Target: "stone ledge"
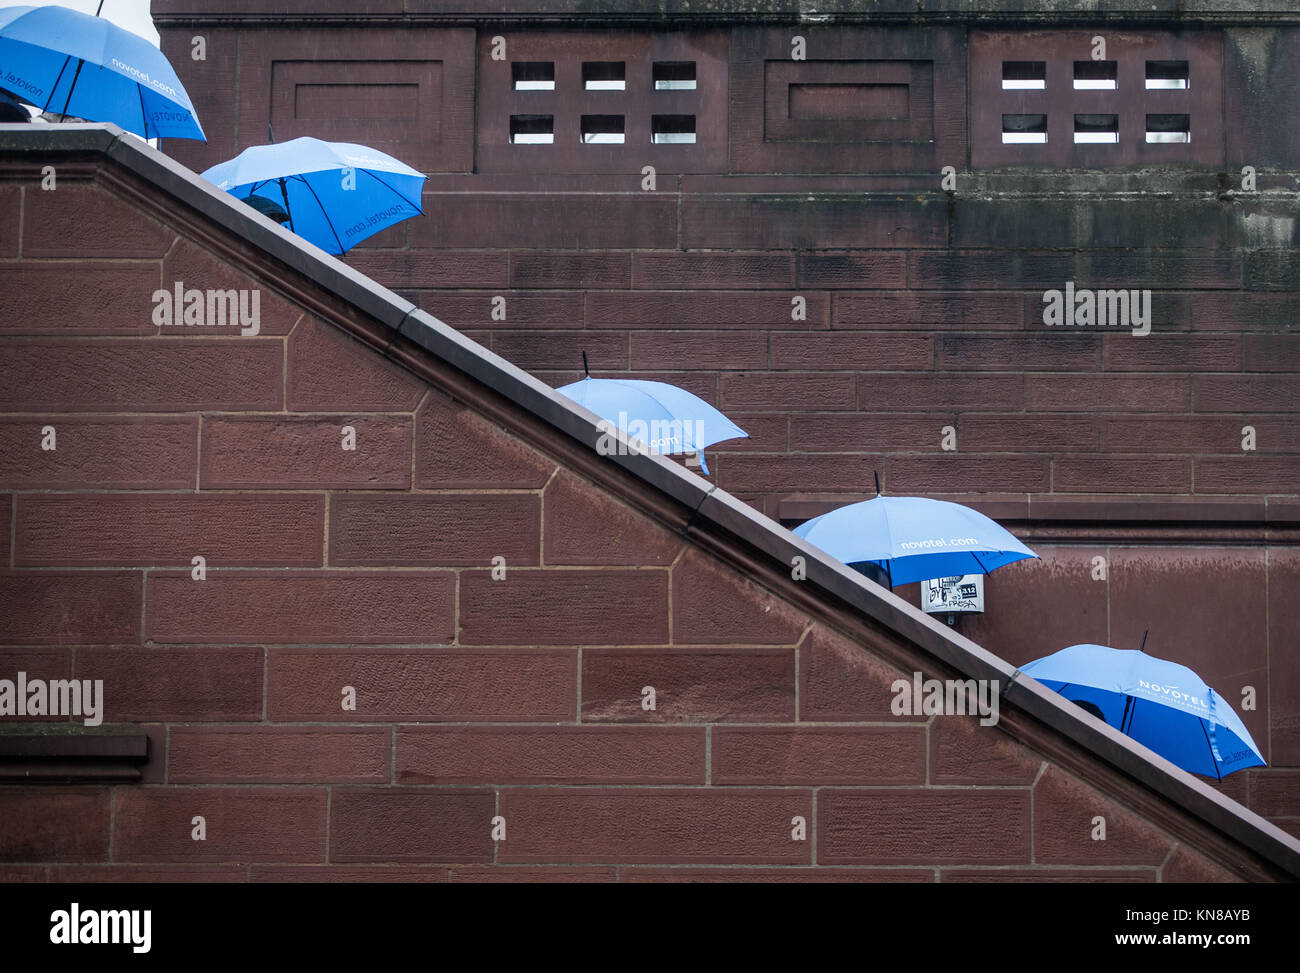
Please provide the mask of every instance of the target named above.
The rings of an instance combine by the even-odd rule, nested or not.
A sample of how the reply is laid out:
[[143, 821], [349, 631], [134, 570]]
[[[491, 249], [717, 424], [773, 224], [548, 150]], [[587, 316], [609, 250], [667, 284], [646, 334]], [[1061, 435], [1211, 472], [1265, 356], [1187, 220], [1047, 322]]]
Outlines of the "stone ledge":
[[368, 13], [360, 14], [349, 0], [224, 0], [215, 13], [209, 0], [154, 0], [153, 15], [160, 27], [183, 23], [248, 20], [321, 23], [371, 21], [472, 23], [583, 21], [583, 25], [702, 22], [799, 24], [807, 27], [898, 22], [997, 24], [1216, 23], [1283, 23], [1300, 21], [1300, 11], [1292, 0], [1096, 0], [1088, 9], [1063, 8], [1052, 0], [731, 0], [459, 0], [371, 0]]

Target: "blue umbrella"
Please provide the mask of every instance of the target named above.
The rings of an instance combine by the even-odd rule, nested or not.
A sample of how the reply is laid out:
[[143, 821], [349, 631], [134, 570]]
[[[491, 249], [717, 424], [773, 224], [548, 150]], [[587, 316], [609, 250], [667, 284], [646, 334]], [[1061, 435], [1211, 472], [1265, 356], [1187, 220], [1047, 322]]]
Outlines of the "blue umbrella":
[[915, 581], [971, 574], [986, 574], [1008, 563], [1038, 556], [992, 519], [964, 505], [920, 497], [879, 497], [841, 507], [801, 524], [793, 532], [853, 568], [873, 564], [888, 573], [890, 587]]
[[0, 8], [0, 84], [25, 102], [46, 111], [97, 121], [111, 122], [144, 138], [174, 137], [206, 140], [186, 91], [164, 55], [144, 39], [104, 19], [57, 6]]
[[1123, 650], [1092, 644], [1078, 644], [1022, 666], [1022, 671], [1188, 772], [1220, 778], [1241, 769], [1266, 765], [1255, 743], [1232, 707], [1188, 667], [1145, 654], [1142, 650]]
[[208, 169], [202, 177], [263, 212], [289, 224], [290, 230], [336, 256], [390, 226], [423, 213], [420, 203], [425, 176], [391, 156], [368, 147], [350, 143], [332, 143], [302, 136], [289, 142], [251, 147], [232, 160]]
[[707, 476], [709, 472], [702, 449], [721, 441], [734, 438], [748, 438], [747, 434], [716, 409], [690, 392], [667, 383], [643, 380], [593, 379], [589, 376], [557, 390], [631, 436], [648, 444], [650, 452], [673, 454], [697, 452], [702, 470]]

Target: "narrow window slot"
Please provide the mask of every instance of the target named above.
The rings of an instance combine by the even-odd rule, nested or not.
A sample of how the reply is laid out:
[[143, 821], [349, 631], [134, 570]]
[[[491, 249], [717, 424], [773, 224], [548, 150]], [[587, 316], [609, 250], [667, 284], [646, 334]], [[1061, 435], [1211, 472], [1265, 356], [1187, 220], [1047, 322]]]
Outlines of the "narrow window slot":
[[658, 144], [694, 144], [696, 140], [696, 120], [694, 115], [652, 115], [652, 142]]
[[1118, 134], [1118, 116], [1114, 114], [1075, 114], [1074, 119], [1074, 144], [1116, 143], [1119, 141]]
[[1188, 114], [1146, 114], [1146, 143], [1190, 143], [1190, 120]]
[[668, 62], [654, 62], [652, 68], [653, 87], [655, 91], [695, 90], [697, 86], [696, 81], [696, 61], [670, 61]]
[[1187, 89], [1189, 85], [1189, 63], [1185, 60], [1147, 60], [1145, 86], [1148, 89]]
[[1117, 89], [1117, 61], [1102, 61], [1074, 61], [1073, 89]]
[[624, 121], [624, 115], [581, 115], [581, 139], [584, 144], [621, 144], [625, 142]]
[[511, 115], [510, 120], [510, 143], [515, 144], [550, 144], [554, 142], [554, 124], [552, 115]]
[[582, 66], [584, 89], [590, 91], [625, 90], [625, 62], [584, 62]]
[[1045, 89], [1046, 85], [1046, 61], [1002, 61], [1002, 89], [1007, 90], [1022, 90]]
[[554, 62], [512, 62], [513, 90], [520, 91], [555, 90], [555, 71]]
[[1047, 142], [1047, 116], [1043, 114], [1029, 114], [1025, 115], [1003, 114], [1002, 119], [1002, 143], [1007, 144], [1027, 144], [1036, 143], [1041, 144]]

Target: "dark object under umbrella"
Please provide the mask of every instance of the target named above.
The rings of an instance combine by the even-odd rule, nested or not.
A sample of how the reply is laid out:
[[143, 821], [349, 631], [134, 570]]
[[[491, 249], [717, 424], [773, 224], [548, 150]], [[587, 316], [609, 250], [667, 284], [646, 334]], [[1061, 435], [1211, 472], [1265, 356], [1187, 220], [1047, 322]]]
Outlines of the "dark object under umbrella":
[[30, 114], [19, 101], [4, 91], [0, 89], [0, 123], [30, 123], [32, 119]]
[[264, 215], [281, 224], [289, 223], [289, 216], [286, 210], [281, 206], [268, 198], [257, 195], [250, 195], [242, 201]]

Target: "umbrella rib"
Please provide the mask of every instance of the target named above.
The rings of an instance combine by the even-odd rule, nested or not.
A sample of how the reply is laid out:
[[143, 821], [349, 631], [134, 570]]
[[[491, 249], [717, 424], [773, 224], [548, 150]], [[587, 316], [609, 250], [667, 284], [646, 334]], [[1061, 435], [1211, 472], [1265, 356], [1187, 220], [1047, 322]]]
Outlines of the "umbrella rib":
[[289, 225], [290, 232], [296, 233], [294, 226], [284, 178], [280, 178], [278, 181], [285, 207], [285, 212]]
[[302, 174], [295, 177], [301, 180], [310, 192], [320, 208], [322, 214], [333, 235], [340, 250], [340, 255], [346, 251], [338, 237], [337, 232], [323, 204], [306, 178]]
[[[70, 105], [70, 101], [75, 89], [76, 84], [81, 70], [84, 65], [84, 59], [78, 58], [78, 66], [71, 82], [69, 91], [62, 114], [65, 119], [68, 114], [68, 109]], [[60, 76], [63, 74], [61, 70]]]
[[141, 112], [142, 124], [144, 131], [144, 137], [147, 142], [148, 139], [148, 127], [147, 112], [143, 100], [143, 91], [139, 84], [136, 85], [140, 104]]
[[65, 59], [64, 65], [62, 66], [54, 84], [51, 88], [50, 93], [45, 104], [42, 107], [42, 113], [47, 112], [60, 82], [68, 64], [71, 60], [71, 55], [67, 55]]
[[888, 508], [882, 499], [882, 519], [884, 523], [887, 547], [886, 564], [886, 568], [889, 578], [890, 590], [893, 590], [892, 566], [894, 546], [893, 542], [891, 525], [888, 513]]
[[373, 171], [363, 168], [359, 171], [369, 175], [396, 195], [405, 202], [412, 206], [423, 215], [423, 210], [421, 206], [411, 201], [404, 195], [378, 176]]
[[1216, 771], [1216, 776], [1221, 783], [1222, 777], [1219, 770], [1218, 761], [1215, 757], [1213, 745], [1211, 744], [1205, 728], [1205, 721], [1202, 719], [1198, 719], [1198, 724], [1201, 728], [1207, 744], [1210, 748], [1211, 759]]

